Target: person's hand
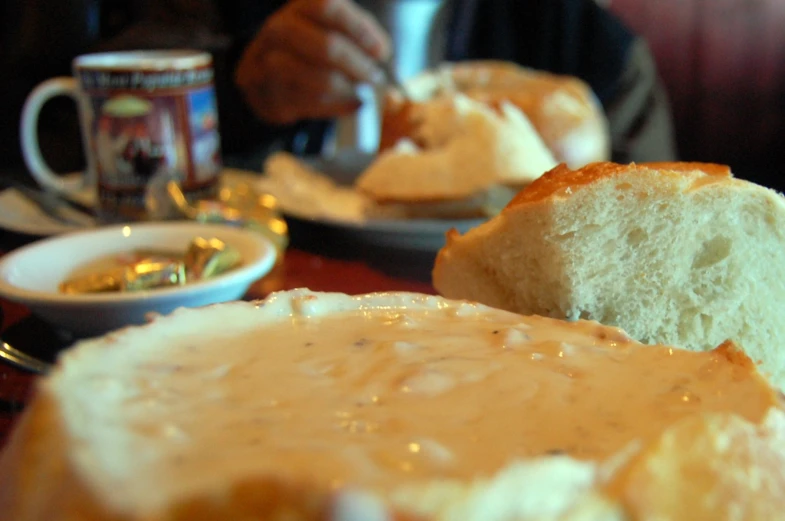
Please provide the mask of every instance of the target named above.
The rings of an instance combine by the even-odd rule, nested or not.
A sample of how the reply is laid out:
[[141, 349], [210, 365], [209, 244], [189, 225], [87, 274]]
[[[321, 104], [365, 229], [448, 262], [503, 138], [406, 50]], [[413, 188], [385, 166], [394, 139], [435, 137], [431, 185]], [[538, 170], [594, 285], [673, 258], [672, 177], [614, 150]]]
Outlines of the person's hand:
[[363, 82], [379, 83], [383, 81], [384, 75], [377, 62], [387, 59], [390, 52], [390, 42], [388, 36], [372, 15], [350, 0], [291, 0], [264, 23], [243, 54], [236, 71], [235, 80], [257, 117], [270, 123], [287, 124], [303, 119], [333, 118], [353, 113], [361, 105], [355, 94], [355, 84]]

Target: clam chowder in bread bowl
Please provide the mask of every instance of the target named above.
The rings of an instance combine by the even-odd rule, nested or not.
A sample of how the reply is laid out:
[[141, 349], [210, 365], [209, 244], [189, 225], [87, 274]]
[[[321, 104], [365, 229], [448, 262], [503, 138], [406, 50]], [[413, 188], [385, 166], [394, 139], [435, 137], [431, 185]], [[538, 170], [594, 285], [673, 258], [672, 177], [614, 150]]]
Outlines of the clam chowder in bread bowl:
[[499, 521], [770, 520], [785, 511], [785, 422], [778, 393], [763, 380], [748, 357], [729, 342], [707, 353], [639, 344], [617, 329], [590, 322], [522, 316], [476, 304], [403, 292], [352, 296], [298, 290], [278, 293], [259, 303], [240, 302], [184, 311], [79, 344], [61, 356], [53, 373], [38, 381], [33, 398], [0, 457], [0, 518], [17, 521], [97, 520], [182, 521], [262, 519], [364, 521], [388, 520]]

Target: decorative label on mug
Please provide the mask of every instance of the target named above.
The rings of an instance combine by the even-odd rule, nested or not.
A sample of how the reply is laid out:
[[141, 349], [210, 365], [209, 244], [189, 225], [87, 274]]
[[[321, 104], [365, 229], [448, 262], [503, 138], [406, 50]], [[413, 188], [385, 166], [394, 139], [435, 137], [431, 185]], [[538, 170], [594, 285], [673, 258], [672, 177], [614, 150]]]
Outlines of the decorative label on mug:
[[79, 80], [86, 97], [87, 106], [84, 117], [97, 179], [97, 192], [101, 214], [106, 221], [137, 220], [145, 217], [146, 197], [154, 197], [169, 180], [177, 180], [190, 200], [214, 196], [217, 192], [219, 175], [222, 168], [217, 104], [213, 83], [213, 70], [210, 66], [180, 70], [132, 70], [78, 69]]

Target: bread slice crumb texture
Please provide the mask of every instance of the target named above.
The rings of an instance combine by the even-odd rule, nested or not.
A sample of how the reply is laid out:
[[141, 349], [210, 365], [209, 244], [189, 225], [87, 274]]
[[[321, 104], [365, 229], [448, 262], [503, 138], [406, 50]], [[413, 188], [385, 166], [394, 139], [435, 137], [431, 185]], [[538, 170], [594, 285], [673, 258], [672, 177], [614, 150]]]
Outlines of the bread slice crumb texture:
[[729, 338], [743, 347], [777, 385], [785, 384], [785, 357], [780, 352], [785, 342], [785, 217], [785, 204], [781, 195], [748, 182], [732, 178], [726, 167], [693, 163], [626, 165], [599, 163], [574, 171], [559, 166], [519, 193], [500, 216], [460, 237], [455, 233], [440, 254], [434, 270], [434, 284], [444, 296], [474, 300], [516, 312], [571, 319], [586, 318], [622, 328], [638, 341], [682, 346], [691, 349], [710, 349]]

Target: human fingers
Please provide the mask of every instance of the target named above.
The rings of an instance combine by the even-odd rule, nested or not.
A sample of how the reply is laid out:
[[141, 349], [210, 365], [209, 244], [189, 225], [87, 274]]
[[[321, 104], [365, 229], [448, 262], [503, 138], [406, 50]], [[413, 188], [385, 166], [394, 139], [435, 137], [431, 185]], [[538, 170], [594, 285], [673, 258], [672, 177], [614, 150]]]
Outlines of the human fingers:
[[237, 84], [245, 94], [246, 100], [259, 118], [273, 123], [286, 124], [303, 119], [333, 118], [348, 114], [356, 110], [360, 104], [355, 94], [352, 82], [344, 75], [338, 71], [315, 68], [305, 63], [297, 57], [284, 51], [274, 51], [266, 54], [261, 61], [250, 67], [239, 67], [236, 76]]
[[276, 49], [292, 53], [303, 61], [315, 67], [338, 70], [356, 82], [381, 83], [384, 79], [384, 74], [374, 59], [365, 52], [354, 42], [341, 32], [326, 28], [299, 14], [291, 12], [274, 17], [263, 28], [260, 35], [260, 47], [265, 53]]
[[291, 5], [292, 10], [300, 13], [319, 25], [340, 33], [347, 37], [375, 60], [386, 60], [389, 56], [391, 49], [391, 45], [389, 36], [373, 15], [352, 0], [294, 0]]

